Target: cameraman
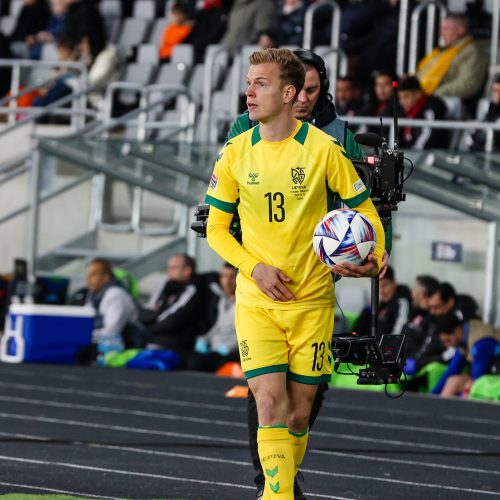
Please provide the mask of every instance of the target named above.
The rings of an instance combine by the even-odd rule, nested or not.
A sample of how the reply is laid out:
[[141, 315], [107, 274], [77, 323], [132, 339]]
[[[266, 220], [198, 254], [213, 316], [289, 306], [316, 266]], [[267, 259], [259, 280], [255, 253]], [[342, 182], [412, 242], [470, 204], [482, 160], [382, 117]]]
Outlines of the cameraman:
[[[347, 122], [338, 118], [332, 96], [329, 93], [329, 82], [324, 60], [314, 53], [306, 49], [298, 49], [293, 52], [303, 63], [306, 69], [304, 85], [293, 107], [293, 116], [300, 120], [309, 122], [340, 141], [351, 159], [362, 159], [363, 151], [356, 142], [352, 133], [347, 126]], [[258, 453], [257, 439], [258, 417], [255, 398], [249, 390], [247, 412], [248, 418], [250, 450], [253, 464], [257, 472], [254, 481], [257, 487], [257, 499], [261, 498], [264, 488], [265, 481]], [[250, 120], [247, 110], [234, 121], [227, 135], [226, 142], [251, 128], [256, 124]], [[321, 408], [325, 393], [328, 388], [328, 383], [323, 382], [318, 385], [318, 389], [312, 406], [309, 427], [311, 428]], [[294, 485], [294, 499], [299, 500], [305, 498], [296, 479]], [[387, 264], [387, 258], [385, 253], [382, 267], [382, 275]]]

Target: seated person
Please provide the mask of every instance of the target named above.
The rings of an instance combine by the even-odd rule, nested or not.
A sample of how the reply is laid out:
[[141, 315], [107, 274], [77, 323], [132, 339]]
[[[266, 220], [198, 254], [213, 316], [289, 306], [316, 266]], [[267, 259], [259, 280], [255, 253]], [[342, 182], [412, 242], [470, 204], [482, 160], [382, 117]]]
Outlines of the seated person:
[[280, 9], [275, 16], [271, 28], [276, 34], [276, 38], [277, 46], [287, 45], [301, 47], [303, 40], [303, 31], [305, 14], [309, 6], [309, 2], [302, 0], [284, 0]]
[[[397, 81], [397, 77], [389, 71], [380, 71], [375, 73], [374, 78], [373, 94], [366, 104], [360, 112], [360, 115], [366, 116], [383, 117], [393, 117], [393, 81]], [[371, 126], [368, 130], [379, 134], [380, 126]]]
[[46, 25], [43, 30], [33, 35], [28, 36], [26, 40], [27, 43], [30, 47], [30, 57], [33, 59], [40, 59], [42, 50], [43, 44], [48, 43], [53, 43], [60, 39], [64, 31], [64, 27], [66, 8], [66, 4], [64, 0], [50, 0], [50, 14]]
[[[398, 285], [395, 276], [393, 268], [388, 266], [384, 277], [379, 280], [379, 297], [380, 301], [379, 310], [379, 329], [381, 334], [400, 334], [408, 319], [410, 308], [409, 290], [406, 286]], [[371, 313], [371, 308], [367, 308], [363, 310], [354, 327], [355, 332], [362, 335], [370, 335]]]
[[229, 361], [239, 361], [238, 344], [235, 328], [235, 298], [237, 270], [230, 263], [225, 263], [222, 268], [220, 275], [219, 282], [220, 286], [214, 284], [211, 289], [218, 297], [216, 322], [205, 335], [198, 337], [195, 346], [194, 352], [189, 355], [187, 359], [186, 367], [191, 370], [210, 371], [215, 371]]
[[166, 284], [153, 296], [148, 309], [141, 311], [141, 321], [148, 329], [147, 342], [146, 348], [170, 349], [182, 352], [188, 352], [193, 350], [196, 336], [199, 332], [199, 324], [204, 315], [203, 290], [196, 272], [196, 264], [193, 258], [185, 254], [174, 254], [168, 261], [166, 273]]
[[[408, 77], [400, 83], [399, 90], [399, 103], [401, 107], [402, 117], [412, 119], [421, 119], [431, 121], [446, 119], [447, 109], [445, 103], [438, 97], [425, 94], [420, 85], [419, 80], [415, 77]], [[449, 135], [447, 131], [443, 129], [436, 129], [405, 126], [400, 126], [400, 133], [399, 144], [401, 148], [410, 148], [418, 150], [433, 148], [446, 148], [449, 144]]]
[[488, 58], [469, 33], [467, 20], [466, 16], [457, 14], [449, 14], [440, 22], [440, 36], [444, 46], [436, 48], [418, 63], [416, 75], [420, 82], [423, 90], [428, 95], [432, 94], [440, 97], [451, 96], [468, 99], [477, 97], [483, 89], [488, 73]]
[[[496, 74], [492, 82], [490, 98], [488, 110], [482, 121], [488, 123], [498, 123], [500, 120], [500, 74]], [[484, 129], [475, 131], [472, 135], [472, 142], [469, 148], [473, 151], [485, 151], [486, 141], [486, 132]], [[500, 151], [500, 131], [494, 131], [493, 146], [493, 151]]]
[[406, 337], [406, 349], [407, 357], [415, 358], [424, 344], [429, 326], [432, 321], [432, 317], [429, 311], [429, 298], [438, 290], [439, 284], [438, 280], [429, 275], [418, 275], [416, 279], [411, 291], [412, 297], [412, 306], [410, 314], [410, 319], [404, 327], [402, 332]]
[[[72, 88], [70, 82], [75, 76], [75, 70], [64, 67], [62, 67], [57, 73], [53, 82], [50, 86], [39, 90], [40, 96], [35, 98], [33, 102], [33, 106], [38, 107], [46, 106], [72, 93]], [[73, 39], [67, 38], [61, 38], [57, 43], [58, 60], [66, 62], [75, 62], [77, 59], [77, 44]]]
[[[490, 325], [479, 320], [463, 321], [452, 313], [439, 318], [436, 325], [436, 331], [445, 347], [455, 347], [455, 354], [451, 360], [447, 369], [431, 392], [445, 396], [456, 396], [470, 389], [473, 381], [482, 376], [489, 373], [494, 357], [500, 346], [500, 331], [496, 330]], [[466, 367], [470, 362], [470, 368]]]
[[138, 307], [130, 295], [114, 276], [110, 262], [104, 259], [94, 259], [88, 264], [86, 277], [87, 285], [87, 292], [86, 303], [95, 309], [96, 315], [92, 337], [93, 343], [97, 344], [99, 351], [99, 344], [113, 344], [113, 350], [121, 350], [125, 347], [140, 347], [141, 330], [138, 320]]
[[335, 97], [335, 104], [337, 112], [340, 115], [350, 116], [359, 115], [363, 106], [363, 102], [361, 98], [361, 91], [356, 81], [349, 77], [339, 77], [336, 82]]
[[193, 28], [192, 22], [189, 18], [189, 11], [187, 6], [182, 3], [176, 3], [172, 5], [171, 12], [171, 16], [172, 22], [166, 26], [162, 36], [161, 44], [159, 50], [159, 55], [161, 60], [166, 62], [170, 60], [175, 46], [183, 42], [191, 32]]

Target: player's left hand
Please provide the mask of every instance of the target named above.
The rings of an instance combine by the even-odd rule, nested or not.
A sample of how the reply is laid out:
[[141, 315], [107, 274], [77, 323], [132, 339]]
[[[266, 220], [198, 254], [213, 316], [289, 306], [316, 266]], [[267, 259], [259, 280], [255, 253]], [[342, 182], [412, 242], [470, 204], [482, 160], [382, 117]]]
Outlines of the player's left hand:
[[340, 276], [345, 277], [353, 277], [357, 278], [364, 277], [375, 277], [379, 273], [379, 269], [376, 257], [372, 254], [369, 254], [366, 261], [363, 265], [358, 265], [345, 263], [341, 265], [338, 264], [332, 267], [332, 272]]

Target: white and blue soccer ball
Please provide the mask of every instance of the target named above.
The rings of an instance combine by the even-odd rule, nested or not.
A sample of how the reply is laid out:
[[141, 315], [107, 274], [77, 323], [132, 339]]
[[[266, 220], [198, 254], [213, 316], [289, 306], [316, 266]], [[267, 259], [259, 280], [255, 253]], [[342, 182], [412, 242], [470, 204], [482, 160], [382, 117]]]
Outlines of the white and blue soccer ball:
[[331, 211], [324, 216], [315, 228], [313, 238], [313, 247], [320, 260], [329, 267], [339, 264], [349, 263], [359, 265], [364, 263], [369, 253], [374, 250], [376, 242], [375, 231], [370, 221], [360, 213], [354, 210], [344, 208]]

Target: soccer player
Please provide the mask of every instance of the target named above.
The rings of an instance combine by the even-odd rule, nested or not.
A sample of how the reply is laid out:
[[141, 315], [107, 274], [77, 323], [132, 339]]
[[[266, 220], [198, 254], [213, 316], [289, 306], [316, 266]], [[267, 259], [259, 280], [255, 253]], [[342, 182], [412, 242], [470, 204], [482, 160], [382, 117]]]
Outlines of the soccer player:
[[[340, 143], [315, 127], [293, 118], [293, 105], [304, 83], [305, 73], [303, 65], [293, 53], [285, 49], [269, 49], [251, 54], [246, 94], [250, 120], [258, 121], [259, 125], [227, 142], [218, 155], [205, 200], [211, 205], [207, 231], [209, 244], [219, 255], [239, 269], [237, 284], [236, 328], [242, 366], [250, 388], [256, 399], [259, 418], [258, 449], [266, 480], [264, 500], [278, 498], [292, 500], [294, 477], [302, 461], [307, 446], [309, 418], [318, 383], [329, 380], [331, 373], [331, 337], [333, 330], [334, 288], [329, 269], [319, 261], [312, 247], [312, 233], [317, 223], [328, 210], [332, 193], [338, 193], [346, 204], [367, 216], [373, 223], [377, 237], [377, 245], [367, 264], [335, 266], [332, 270], [342, 276], [376, 276], [380, 269], [384, 244], [384, 233], [380, 220], [367, 191]], [[238, 207], [244, 239], [241, 246], [228, 231], [239, 198]]]

